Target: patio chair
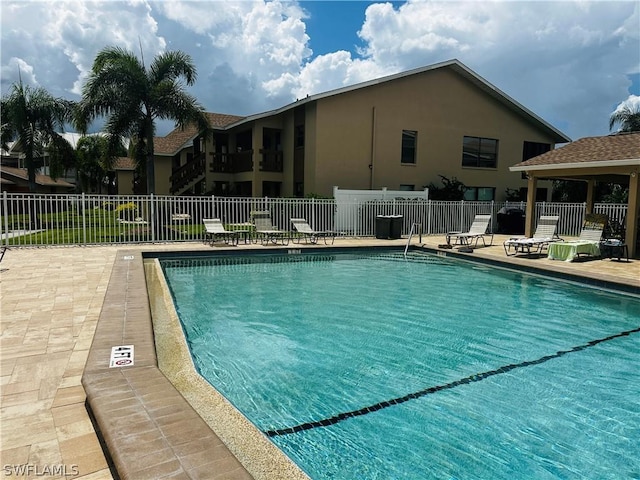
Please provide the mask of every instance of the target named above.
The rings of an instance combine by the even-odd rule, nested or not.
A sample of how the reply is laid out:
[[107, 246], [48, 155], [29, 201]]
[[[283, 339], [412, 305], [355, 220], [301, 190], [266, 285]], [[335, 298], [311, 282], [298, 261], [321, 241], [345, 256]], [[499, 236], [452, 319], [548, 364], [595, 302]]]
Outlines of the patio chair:
[[541, 216], [533, 236], [531, 237], [513, 237], [505, 241], [503, 245], [506, 255], [515, 255], [519, 253], [526, 254], [540, 254], [552, 241], [564, 241], [556, 234], [559, 216]]
[[548, 258], [554, 260], [561, 260], [570, 262], [583, 255], [587, 256], [600, 257], [600, 244], [608, 219], [607, 215], [601, 214], [588, 214], [586, 217], [578, 239], [573, 241], [559, 242], [553, 242], [548, 244]]
[[261, 239], [263, 245], [267, 245], [270, 243], [276, 244], [280, 242], [284, 245], [288, 245], [290, 233], [288, 231], [282, 230], [274, 226], [271, 219], [271, 215], [269, 211], [257, 211], [250, 213], [257, 237]]
[[207, 240], [212, 247], [215, 241], [221, 239], [227, 244], [232, 245], [237, 245], [239, 236], [237, 232], [226, 230], [220, 219], [216, 218], [211, 219], [203, 219], [203, 223], [205, 228], [205, 243]]
[[[331, 238], [331, 244], [335, 242], [336, 232], [334, 231], [320, 231], [314, 230], [304, 218], [290, 218], [295, 231], [300, 235], [298, 238], [298, 243], [303, 239], [312, 244], [317, 244], [320, 237], [324, 240], [325, 245], [328, 244], [328, 238]], [[295, 236], [294, 241], [295, 243]]]
[[475, 216], [471, 226], [467, 232], [448, 232], [446, 235], [446, 241], [448, 246], [451, 246], [451, 239], [455, 239], [454, 245], [460, 244], [464, 247], [469, 247], [473, 244], [476, 248], [480, 238], [483, 242], [483, 246], [487, 246], [485, 239], [486, 236], [490, 238], [489, 246], [492, 245], [494, 233], [487, 233], [491, 222], [491, 215], [479, 215], [481, 214]]

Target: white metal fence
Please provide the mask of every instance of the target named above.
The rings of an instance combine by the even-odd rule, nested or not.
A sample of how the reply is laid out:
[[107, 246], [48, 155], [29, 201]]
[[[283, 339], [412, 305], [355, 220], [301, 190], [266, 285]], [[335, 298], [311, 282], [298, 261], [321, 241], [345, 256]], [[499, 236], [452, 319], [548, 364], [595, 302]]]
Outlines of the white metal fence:
[[[4, 192], [1, 200], [0, 231], [2, 244], [20, 246], [117, 244], [150, 242], [159, 243], [203, 240], [204, 236], [202, 219], [207, 218], [219, 218], [230, 228], [242, 228], [251, 222], [251, 211], [270, 211], [275, 226], [284, 230], [291, 230], [290, 218], [304, 218], [317, 230], [333, 230], [335, 225], [336, 205], [333, 199], [208, 197], [78, 195], [12, 194]], [[357, 237], [376, 236], [376, 217], [383, 215], [402, 215], [402, 235], [408, 235], [413, 223], [419, 224], [422, 235], [435, 235], [453, 231], [466, 231], [476, 214], [492, 214], [492, 228], [495, 233], [503, 232], [510, 213], [515, 210], [514, 219], [522, 218], [516, 210], [525, 211], [525, 203], [485, 202], [447, 202], [418, 199], [395, 199], [360, 202], [349, 209], [350, 217], [346, 222], [341, 217], [341, 235]], [[577, 236], [582, 226], [586, 208], [585, 203], [536, 203], [536, 219], [541, 215], [560, 215], [558, 234], [566, 236]], [[627, 206], [619, 204], [597, 204], [594, 212], [607, 214], [612, 224], [624, 223]]]

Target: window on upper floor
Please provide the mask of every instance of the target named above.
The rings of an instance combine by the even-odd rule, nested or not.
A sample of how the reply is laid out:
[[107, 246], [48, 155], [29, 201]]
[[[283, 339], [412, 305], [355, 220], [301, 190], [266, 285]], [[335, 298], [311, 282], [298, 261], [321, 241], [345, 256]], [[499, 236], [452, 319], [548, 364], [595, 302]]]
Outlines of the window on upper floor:
[[491, 201], [495, 199], [495, 187], [466, 187], [464, 195], [464, 200], [471, 201]]
[[401, 191], [415, 191], [415, 185], [413, 184], [400, 184], [399, 189]]
[[409, 130], [402, 130], [402, 140], [401, 163], [404, 164], [416, 164], [416, 153], [417, 135], [417, 131]]
[[[551, 150], [551, 144], [535, 142], [523, 141], [523, 148], [522, 161], [525, 161], [529, 159], [547, 152]], [[524, 180], [528, 179], [526, 172], [522, 172], [520, 177]]]
[[543, 143], [535, 142], [523, 141], [523, 148], [522, 161], [525, 161], [529, 159], [547, 152], [551, 150], [551, 145], [547, 143]]
[[305, 144], [305, 130], [304, 125], [298, 125], [294, 127], [294, 147], [297, 148], [303, 148]]
[[463, 148], [462, 167], [490, 168], [497, 168], [498, 140], [494, 139], [468, 136], [464, 136], [463, 141]]

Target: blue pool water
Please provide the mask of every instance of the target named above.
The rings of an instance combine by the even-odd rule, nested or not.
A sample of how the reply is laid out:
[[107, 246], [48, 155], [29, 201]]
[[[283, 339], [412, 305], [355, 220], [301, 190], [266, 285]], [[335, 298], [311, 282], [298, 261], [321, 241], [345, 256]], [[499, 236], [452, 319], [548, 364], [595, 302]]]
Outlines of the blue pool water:
[[326, 479], [629, 479], [640, 478], [640, 300], [632, 297], [539, 277], [423, 254], [404, 256], [389, 253], [165, 260], [162, 264], [196, 366], [202, 375], [315, 480]]

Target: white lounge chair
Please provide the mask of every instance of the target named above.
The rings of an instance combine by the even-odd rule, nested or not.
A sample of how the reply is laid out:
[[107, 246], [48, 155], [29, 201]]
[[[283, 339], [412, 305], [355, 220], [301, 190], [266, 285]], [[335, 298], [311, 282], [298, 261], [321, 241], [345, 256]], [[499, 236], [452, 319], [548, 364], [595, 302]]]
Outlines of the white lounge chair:
[[205, 228], [205, 242], [208, 241], [210, 245], [214, 244], [216, 240], [221, 239], [227, 244], [232, 245], [238, 245], [238, 232], [226, 230], [220, 219], [215, 218], [213, 219], [203, 219], [203, 223]]
[[493, 233], [487, 233], [491, 222], [491, 215], [476, 215], [468, 231], [466, 232], [447, 232], [446, 237], [447, 245], [451, 246], [451, 239], [455, 239], [453, 246], [454, 245], [459, 244], [468, 247], [472, 245], [476, 248], [480, 238], [483, 242], [483, 246], [487, 246], [485, 240], [485, 236], [490, 237], [490, 243], [487, 245], [492, 245], [493, 239]]
[[251, 213], [252, 222], [253, 222], [257, 236], [261, 239], [263, 246], [272, 243], [276, 244], [280, 241], [284, 245], [288, 245], [290, 233], [287, 231], [279, 229], [273, 225], [270, 212], [266, 211], [257, 211]]
[[554, 260], [561, 260], [570, 262], [582, 255], [597, 257], [601, 257], [600, 248], [600, 244], [608, 220], [606, 215], [600, 214], [589, 214], [586, 217], [578, 239], [573, 241], [559, 242], [553, 242], [548, 245], [548, 258]]
[[515, 255], [519, 253], [526, 254], [540, 254], [552, 241], [563, 241], [556, 233], [559, 216], [541, 216], [533, 236], [531, 237], [513, 237], [503, 242], [503, 246], [507, 255]]
[[[331, 238], [331, 244], [335, 242], [336, 232], [334, 231], [320, 231], [314, 230], [304, 218], [290, 218], [295, 231], [299, 234], [298, 241], [299, 243], [302, 239], [312, 244], [317, 244], [319, 238], [323, 238], [325, 244], [328, 244], [328, 238]], [[294, 241], [295, 243], [295, 236]]]

